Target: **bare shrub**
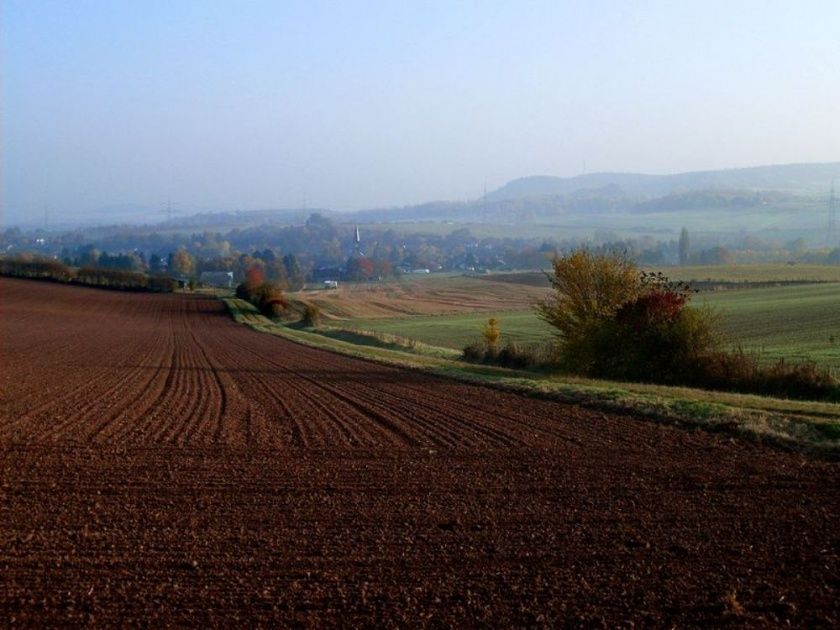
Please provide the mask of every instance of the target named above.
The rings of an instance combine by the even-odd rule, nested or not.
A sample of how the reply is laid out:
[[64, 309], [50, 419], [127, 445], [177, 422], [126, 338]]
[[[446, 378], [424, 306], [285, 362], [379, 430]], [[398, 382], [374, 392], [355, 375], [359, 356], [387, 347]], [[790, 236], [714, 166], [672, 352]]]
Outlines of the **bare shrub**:
[[485, 344], [481, 342], [473, 342], [465, 347], [462, 352], [462, 356], [463, 360], [474, 363], [483, 363], [487, 354]]
[[820, 369], [814, 362], [791, 362], [781, 359], [769, 365], [763, 365], [758, 356], [746, 353], [743, 349], [739, 348], [732, 352], [719, 352], [707, 357], [698, 365], [692, 384], [704, 387], [804, 399], [821, 399], [833, 401], [840, 401], [840, 385], [826, 370]]

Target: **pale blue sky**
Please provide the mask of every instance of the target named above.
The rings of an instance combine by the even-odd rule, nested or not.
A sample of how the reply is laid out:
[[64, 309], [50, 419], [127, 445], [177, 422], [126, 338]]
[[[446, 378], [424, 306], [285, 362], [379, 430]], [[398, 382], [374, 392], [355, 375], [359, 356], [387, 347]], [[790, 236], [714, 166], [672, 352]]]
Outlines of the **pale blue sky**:
[[183, 209], [249, 209], [299, 206], [306, 194], [309, 205], [345, 209], [406, 204], [435, 199], [470, 199], [511, 179], [534, 174], [574, 175], [580, 172], [617, 170], [661, 173], [736, 166], [840, 159], [840, 1], [583, 1], [437, 2], [102, 0], [4, 0], [2, 12], [2, 101], [3, 199], [8, 223], [42, 215], [45, 203], [56, 220], [86, 215], [103, 206], [135, 204], [155, 209], [169, 196]]

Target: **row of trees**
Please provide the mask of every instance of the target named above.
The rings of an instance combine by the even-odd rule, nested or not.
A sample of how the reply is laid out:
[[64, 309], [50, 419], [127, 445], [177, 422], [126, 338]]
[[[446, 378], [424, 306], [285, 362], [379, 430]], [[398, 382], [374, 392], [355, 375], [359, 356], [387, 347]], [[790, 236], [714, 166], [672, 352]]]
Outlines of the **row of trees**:
[[156, 274], [168, 272], [189, 277], [196, 272], [196, 258], [182, 248], [170, 253], [165, 259], [157, 254], [152, 254], [147, 261], [146, 257], [142, 251], [135, 251], [111, 254], [106, 251], [100, 252], [93, 244], [88, 244], [75, 248], [63, 247], [59, 259], [65, 264], [72, 267], [86, 268], [109, 269], [124, 271], [145, 272]]
[[[267, 225], [243, 229], [233, 229], [225, 233], [207, 231], [190, 235], [154, 232], [144, 228], [125, 227], [103, 234], [100, 230], [93, 238], [80, 231], [51, 235], [41, 249], [46, 253], [55, 253], [72, 266], [102, 266], [119, 265], [126, 269], [160, 271], [189, 275], [211, 270], [235, 271], [238, 278], [243, 278], [250, 261], [239, 264], [237, 260], [246, 255], [264, 261], [267, 274], [280, 276], [284, 271], [269, 269], [275, 261], [264, 255], [268, 250], [278, 259], [293, 254], [304, 278], [320, 268], [350, 268], [348, 275], [357, 275], [353, 226], [335, 224], [332, 220], [315, 213], [302, 226]], [[402, 269], [425, 268], [433, 269], [500, 268], [539, 268], [545, 266], [547, 254], [566, 246], [562, 242], [528, 238], [476, 238], [466, 229], [455, 229], [448, 234], [430, 234], [408, 233], [382, 226], [364, 228], [362, 249], [374, 267], [372, 275], [386, 277]], [[23, 234], [7, 232], [10, 246], [17, 248], [29, 243]], [[111, 256], [125, 256], [118, 261], [102, 260], [103, 252], [130, 252]], [[295, 273], [285, 269], [290, 285], [295, 285]], [[640, 249], [656, 246], [647, 242]], [[6, 242], [0, 236], [0, 247]], [[179, 251], [178, 260], [171, 259]]]
[[[126, 227], [100, 231], [93, 235], [79, 231], [51, 235], [37, 244], [19, 230], [9, 228], [0, 234], [0, 247], [12, 252], [30, 246], [44, 254], [57, 255], [69, 266], [139, 271], [195, 277], [206, 271], [232, 271], [237, 280], [243, 279], [250, 266], [260, 265], [269, 279], [294, 290], [326, 269], [342, 270], [348, 279], [387, 277], [407, 269], [423, 268], [449, 270], [546, 268], [554, 252], [570, 252], [581, 245], [580, 238], [558, 239], [496, 237], [477, 238], [466, 228], [454, 229], [447, 234], [409, 233], [384, 225], [363, 228], [363, 249], [366, 255], [358, 256], [352, 225], [336, 225], [332, 220], [316, 213], [311, 215], [302, 226], [272, 225], [230, 230], [224, 233], [207, 231], [193, 234], [161, 233], [142, 228]], [[809, 250], [801, 239], [782, 244], [762, 241], [750, 235], [733, 236], [721, 243], [709, 236], [691, 234], [685, 228], [677, 239], [656, 239], [651, 236], [624, 238], [608, 230], [598, 229], [586, 245], [594, 250], [625, 250], [631, 258], [644, 265], [685, 264], [721, 264], [746, 262], [795, 261], [818, 263], [840, 263], [840, 250]]]
[[771, 244], [746, 235], [733, 247], [715, 245], [704, 248], [692, 248], [688, 229], [683, 227], [677, 244], [678, 250], [678, 260], [680, 265], [720, 265], [744, 263], [783, 262], [796, 262], [833, 265], [840, 264], [840, 248], [824, 248], [809, 251], [806, 241], [802, 238], [797, 238], [780, 245]]

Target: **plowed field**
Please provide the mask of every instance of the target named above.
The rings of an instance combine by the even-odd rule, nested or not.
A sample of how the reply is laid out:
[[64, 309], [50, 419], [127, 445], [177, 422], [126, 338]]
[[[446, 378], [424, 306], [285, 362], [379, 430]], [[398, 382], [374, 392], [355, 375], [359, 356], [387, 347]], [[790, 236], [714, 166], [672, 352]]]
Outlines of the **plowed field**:
[[220, 302], [199, 297], [134, 295], [4, 279], [0, 282], [2, 350], [0, 417], [0, 620], [31, 626], [95, 623], [102, 625], [480, 625], [680, 625], [719, 624], [827, 626], [840, 624], [839, 465], [732, 439], [471, 386], [327, 353], [252, 331], [229, 320]]

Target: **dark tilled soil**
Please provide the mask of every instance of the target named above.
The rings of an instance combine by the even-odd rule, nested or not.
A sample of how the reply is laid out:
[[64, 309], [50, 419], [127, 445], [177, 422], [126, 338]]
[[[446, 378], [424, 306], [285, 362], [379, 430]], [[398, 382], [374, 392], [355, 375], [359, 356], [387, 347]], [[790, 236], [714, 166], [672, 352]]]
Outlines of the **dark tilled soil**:
[[755, 625], [836, 626], [840, 621], [839, 593], [838, 465], [702, 432], [688, 432], [635, 419], [474, 387], [327, 353], [251, 331], [232, 322], [217, 301], [192, 297], [125, 294], [3, 279], [0, 283], [0, 620], [34, 627], [87, 623], [103, 625], [527, 625]]

